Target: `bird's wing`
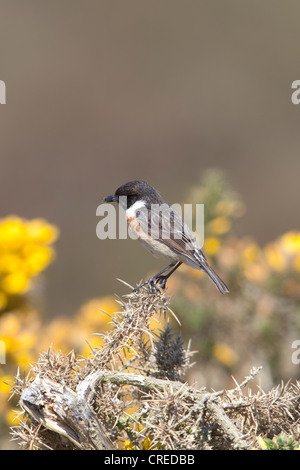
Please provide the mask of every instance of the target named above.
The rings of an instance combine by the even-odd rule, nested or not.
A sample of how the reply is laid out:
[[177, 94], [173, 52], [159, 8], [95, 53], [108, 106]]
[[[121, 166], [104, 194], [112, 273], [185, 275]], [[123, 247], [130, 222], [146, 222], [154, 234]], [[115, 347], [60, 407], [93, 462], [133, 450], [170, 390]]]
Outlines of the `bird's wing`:
[[194, 267], [202, 270], [207, 274], [223, 295], [229, 291], [228, 287], [208, 264], [205, 256], [192, 232], [176, 211], [166, 204], [163, 209], [161, 205], [157, 210], [152, 204], [151, 211], [145, 208], [137, 211], [136, 218], [138, 222], [139, 230], [143, 231], [146, 236], [157, 239], [178, 254], [179, 259], [183, 260]]
[[180, 216], [172, 207], [165, 203], [166, 204], [152, 204], [151, 209], [143, 208], [137, 211], [136, 216], [142, 231], [152, 238], [156, 239], [163, 243], [180, 255], [188, 258], [193, 262], [197, 264], [206, 263], [206, 259], [194, 235], [188, 226], [185, 224]]

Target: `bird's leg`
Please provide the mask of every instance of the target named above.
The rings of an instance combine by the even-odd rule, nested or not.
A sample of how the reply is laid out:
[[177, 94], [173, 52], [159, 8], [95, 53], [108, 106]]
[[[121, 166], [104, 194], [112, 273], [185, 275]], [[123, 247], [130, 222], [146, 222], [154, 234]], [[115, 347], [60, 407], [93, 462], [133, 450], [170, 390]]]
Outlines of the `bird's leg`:
[[[149, 286], [148, 287], [148, 291], [151, 289], [149, 288], [153, 286], [157, 289], [159, 289], [155, 286], [158, 280], [160, 285], [161, 283], [161, 278], [166, 278], [164, 282], [164, 287], [166, 282], [166, 281], [170, 274], [172, 274], [173, 271], [179, 267], [179, 265], [175, 267], [176, 263], [172, 263], [169, 265], [161, 271], [151, 278], [133, 289], [133, 291], [136, 291], [145, 285]], [[163, 276], [161, 275], [169, 269], [172, 268], [174, 269], [166, 276]]]
[[165, 289], [166, 283], [168, 279], [171, 275], [182, 263], [183, 262], [179, 262], [176, 264], [170, 265], [168, 268], [172, 267], [174, 269], [171, 269], [169, 273], [165, 275], [162, 275], [162, 273], [159, 273], [159, 274], [154, 277], [156, 277], [155, 282], [157, 284], [163, 289]]

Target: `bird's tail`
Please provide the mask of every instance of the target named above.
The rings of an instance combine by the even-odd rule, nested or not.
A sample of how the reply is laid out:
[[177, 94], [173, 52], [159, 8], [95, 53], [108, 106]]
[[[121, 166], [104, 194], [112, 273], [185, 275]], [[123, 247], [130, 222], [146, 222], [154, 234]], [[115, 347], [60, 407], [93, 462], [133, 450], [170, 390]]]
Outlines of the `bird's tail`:
[[224, 283], [212, 268], [207, 264], [202, 263], [201, 269], [205, 272], [222, 294], [230, 293], [229, 292], [229, 290], [225, 283]]

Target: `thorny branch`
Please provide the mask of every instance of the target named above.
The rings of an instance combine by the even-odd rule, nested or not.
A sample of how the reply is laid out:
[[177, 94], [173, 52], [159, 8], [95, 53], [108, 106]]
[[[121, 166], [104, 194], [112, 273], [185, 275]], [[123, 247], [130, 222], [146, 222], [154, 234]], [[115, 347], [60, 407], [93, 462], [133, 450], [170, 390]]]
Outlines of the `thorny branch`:
[[253, 368], [243, 382], [231, 390], [214, 392], [192, 387], [182, 380], [190, 365], [191, 353], [189, 346], [186, 350], [180, 337], [175, 338], [168, 324], [157, 334], [150, 325], [150, 320], [159, 314], [163, 319], [170, 314], [169, 299], [164, 292], [149, 292], [146, 287], [119, 300], [121, 310], [110, 317], [114, 329], [103, 335], [103, 344], [86, 358], [79, 359], [72, 353], [65, 355], [50, 350], [40, 356], [39, 360], [27, 377], [22, 378], [18, 375], [12, 390], [20, 396], [20, 407], [24, 412], [23, 419], [19, 425], [12, 428], [13, 438], [17, 440], [23, 448], [40, 449], [107, 449], [124, 448], [125, 441], [130, 441], [132, 448], [141, 449], [147, 438], [151, 443], [151, 448], [176, 449], [249, 449], [255, 444], [257, 434], [272, 436], [286, 430], [298, 432], [297, 423], [300, 417], [300, 384], [277, 387], [267, 394], [260, 391], [255, 395], [244, 394], [242, 390], [259, 372], [261, 368]]

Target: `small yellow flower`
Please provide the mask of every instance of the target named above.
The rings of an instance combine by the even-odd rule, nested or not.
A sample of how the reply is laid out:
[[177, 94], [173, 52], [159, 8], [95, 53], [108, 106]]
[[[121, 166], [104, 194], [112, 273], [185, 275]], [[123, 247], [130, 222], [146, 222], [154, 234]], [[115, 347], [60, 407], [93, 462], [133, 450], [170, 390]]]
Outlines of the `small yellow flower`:
[[24, 272], [18, 272], [18, 271], [7, 275], [3, 279], [1, 283], [1, 287], [4, 291], [6, 293], [12, 295], [24, 293], [27, 289], [29, 285], [29, 281], [28, 278]]
[[243, 252], [243, 255], [244, 259], [247, 263], [251, 263], [255, 261], [259, 255], [260, 254], [260, 250], [258, 245], [256, 243], [252, 242], [251, 241], [246, 247]]
[[151, 441], [149, 437], [147, 437], [142, 445], [142, 450], [149, 450], [149, 449], [151, 445]]
[[125, 450], [133, 450], [133, 443], [127, 440], [125, 442]]
[[20, 248], [23, 244], [27, 236], [27, 231], [22, 219], [16, 216], [12, 216], [5, 219], [0, 219], [0, 246], [8, 250], [16, 250]]
[[244, 206], [242, 202], [237, 200], [231, 200], [225, 199], [227, 200], [222, 200], [217, 203], [215, 209], [217, 214], [224, 216], [231, 217], [239, 217], [243, 214], [245, 210]]
[[1, 275], [14, 272], [18, 270], [22, 266], [22, 262], [20, 257], [17, 253], [5, 252], [7, 253], [3, 253], [0, 257], [0, 273]]
[[206, 254], [212, 256], [216, 255], [220, 248], [220, 241], [218, 238], [214, 237], [209, 237], [205, 239], [205, 243], [204, 247], [205, 251]]
[[57, 239], [59, 235], [59, 231], [57, 227], [53, 225], [49, 224], [43, 219], [34, 219], [26, 223], [29, 237], [35, 241], [35, 242], [47, 244], [48, 243], [53, 243]]
[[267, 261], [270, 267], [275, 271], [280, 272], [284, 271], [287, 265], [287, 261], [283, 253], [282, 252], [275, 243], [270, 243], [265, 249], [265, 253]]
[[264, 440], [260, 435], [259, 437], [258, 435], [257, 440], [261, 448], [262, 449], [266, 450], [268, 448], [267, 445]]
[[280, 243], [282, 247], [287, 253], [292, 254], [299, 254], [300, 256], [300, 232], [288, 232], [282, 236], [280, 240]]
[[223, 342], [218, 342], [214, 345], [213, 349], [213, 353], [214, 355], [220, 362], [229, 367], [233, 366], [237, 361], [238, 357], [235, 351], [225, 343]]
[[229, 216], [233, 214], [234, 210], [234, 205], [231, 201], [225, 200], [220, 200], [216, 205], [215, 209], [216, 213], [222, 216]]
[[231, 227], [231, 222], [228, 218], [223, 216], [219, 216], [211, 221], [209, 225], [210, 232], [214, 234], [215, 235], [223, 235], [229, 231]]
[[31, 251], [28, 255], [25, 260], [25, 266], [27, 271], [30, 276], [35, 274], [41, 271], [53, 260], [54, 256], [54, 250], [46, 246], [41, 245], [37, 245]]

